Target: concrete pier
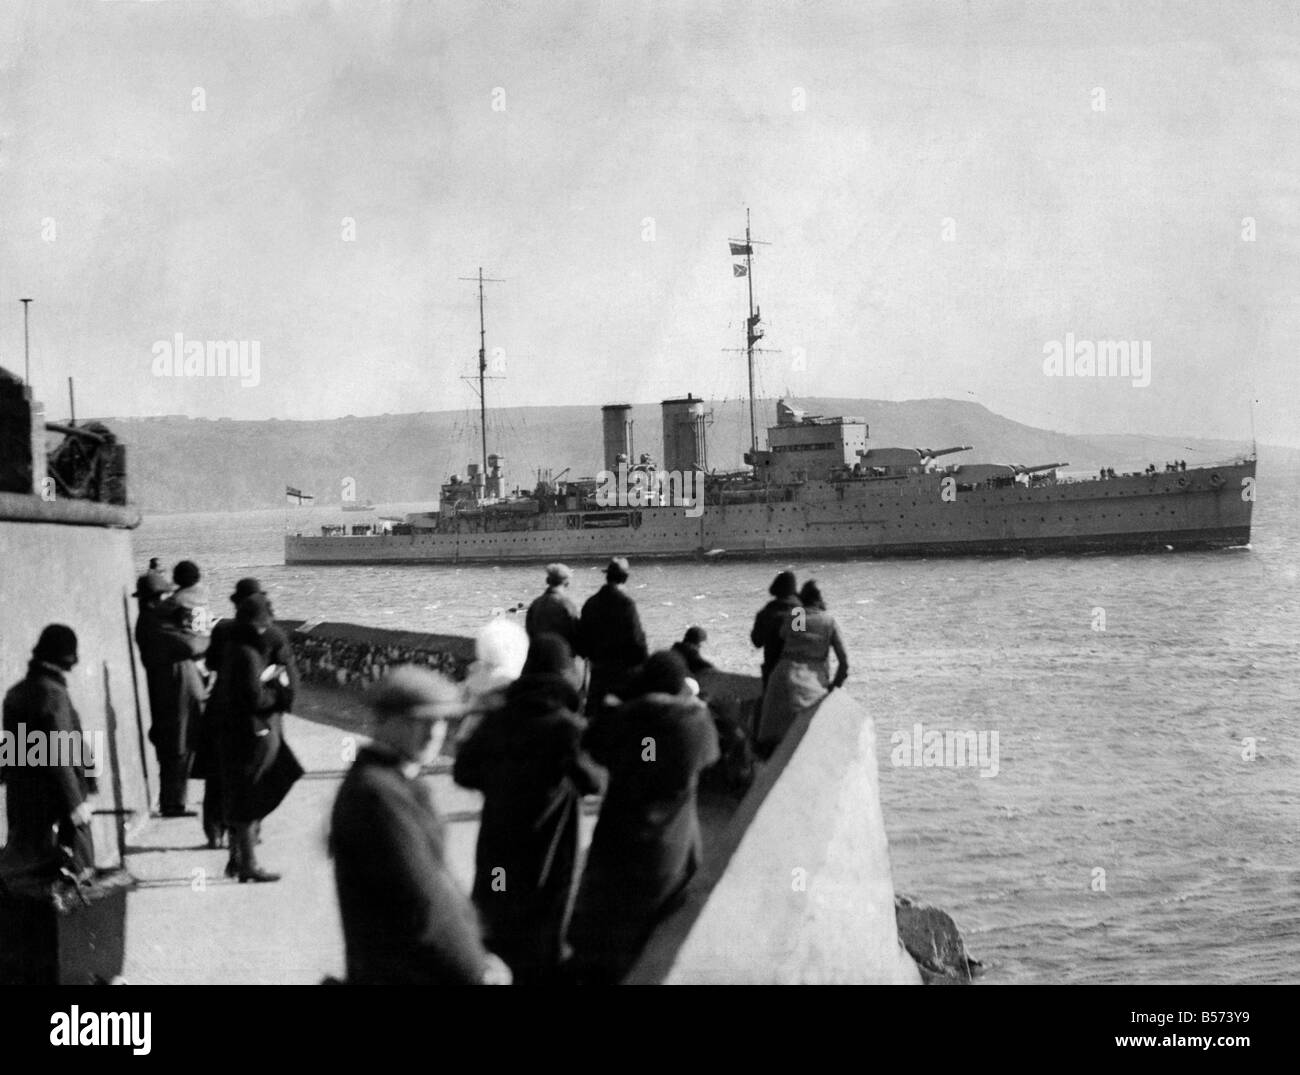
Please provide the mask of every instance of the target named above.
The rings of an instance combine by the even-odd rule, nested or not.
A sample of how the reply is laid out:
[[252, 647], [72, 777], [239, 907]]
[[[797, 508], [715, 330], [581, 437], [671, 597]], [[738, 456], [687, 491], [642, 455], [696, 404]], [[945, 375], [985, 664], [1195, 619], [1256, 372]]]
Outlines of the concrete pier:
[[[920, 983], [920, 972], [898, 942], [887, 844], [877, 790], [875, 739], [871, 718], [851, 696], [835, 691], [814, 717], [798, 723], [722, 831], [706, 832], [706, 863], [690, 901], [658, 928], [629, 981], [680, 983]], [[197, 819], [155, 820], [131, 847], [127, 866], [142, 882], [128, 902], [126, 981], [172, 984], [311, 984], [343, 973], [343, 946], [331, 864], [326, 851], [326, 824], [342, 775], [363, 738], [365, 707], [343, 693], [307, 687], [297, 709], [314, 719], [286, 718], [286, 737], [308, 772], [264, 826], [259, 858], [285, 876], [278, 884], [241, 886], [222, 875], [227, 852], [206, 850]], [[444, 767], [426, 778], [447, 826], [451, 868], [466, 892], [472, 884], [480, 795], [456, 787]], [[585, 816], [581, 832], [584, 847], [594, 826], [594, 816]]]
[[921, 984], [921, 974], [899, 940], [888, 846], [879, 800], [874, 724], [860, 703], [838, 690], [793, 727], [716, 846], [706, 851], [706, 866], [685, 906], [656, 931], [631, 977], [632, 982], [680, 984]]

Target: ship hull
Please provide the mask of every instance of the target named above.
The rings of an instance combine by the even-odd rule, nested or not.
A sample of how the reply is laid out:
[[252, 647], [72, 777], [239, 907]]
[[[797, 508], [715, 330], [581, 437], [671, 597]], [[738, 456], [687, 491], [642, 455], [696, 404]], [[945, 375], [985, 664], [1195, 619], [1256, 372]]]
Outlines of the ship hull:
[[614, 555], [664, 559], [807, 556], [902, 557], [1030, 554], [1038, 555], [1231, 548], [1249, 545], [1256, 464], [1249, 463], [1110, 479], [954, 490], [941, 474], [839, 482], [814, 482], [741, 500], [710, 504], [694, 517], [681, 507], [558, 513], [470, 526], [457, 531], [371, 536], [286, 536], [286, 564], [483, 563], [602, 560]]

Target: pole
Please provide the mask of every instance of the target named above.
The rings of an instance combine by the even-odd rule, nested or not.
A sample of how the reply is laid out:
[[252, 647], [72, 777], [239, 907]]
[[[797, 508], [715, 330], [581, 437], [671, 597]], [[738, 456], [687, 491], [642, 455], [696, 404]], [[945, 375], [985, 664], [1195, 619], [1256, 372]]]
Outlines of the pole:
[[33, 301], [29, 298], [23, 298], [19, 300], [23, 303], [24, 311], [24, 357], [25, 361], [24, 374], [24, 383], [30, 386], [29, 332], [28, 331], [28, 315], [30, 302]]
[[749, 410], [751, 434], [751, 452], [756, 452], [757, 446], [754, 389], [754, 364], [753, 360], [754, 330], [753, 280], [752, 269], [752, 246], [750, 228], [750, 210], [746, 209], [746, 272], [748, 287], [748, 319], [746, 324]]
[[68, 380], [68, 386], [70, 406], [70, 414], [69, 425], [75, 426], [75, 399], [73, 382], [73, 378], [69, 375]]
[[[130, 812], [124, 803], [120, 763], [117, 745], [118, 724], [116, 711], [112, 703], [110, 675], [108, 661], [103, 661], [102, 666], [106, 713], [108, 759], [113, 800], [115, 807], [115, 826], [120, 867], [125, 867], [127, 858], [126, 818]], [[130, 655], [133, 665], [134, 655]]]
[[146, 739], [140, 694], [128, 598], [123, 592], [122, 603], [126, 633], [126, 648], [131, 677], [135, 708], [138, 744], [140, 754], [142, 779], [145, 793], [145, 809], [147, 813], [152, 800], [149, 784], [148, 757], [146, 746]]

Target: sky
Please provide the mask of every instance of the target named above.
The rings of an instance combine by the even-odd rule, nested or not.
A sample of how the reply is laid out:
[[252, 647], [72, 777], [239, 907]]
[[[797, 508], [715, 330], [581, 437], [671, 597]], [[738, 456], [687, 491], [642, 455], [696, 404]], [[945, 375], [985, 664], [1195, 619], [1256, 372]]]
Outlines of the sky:
[[[1300, 445], [1300, 137], [1300, 6], [1293, 3], [809, 2], [764, 3], [66, 2], [10, 2], [0, 13], [0, 366], [23, 372], [22, 297], [30, 297], [31, 381], [53, 417], [66, 415], [66, 378], [74, 377], [79, 414], [300, 419], [471, 408], [479, 338], [475, 272], [503, 281], [485, 285], [490, 404], [515, 406], [650, 401], [689, 393], [720, 401], [745, 394], [746, 279], [734, 276], [728, 245], [752, 214], [755, 295], [767, 334], [756, 368], [760, 395], [969, 399], [1016, 420], [1068, 433], [1130, 432], [1249, 439]], [[1054, 376], [1044, 360], [1065, 343], [1129, 340], [1150, 349], [1149, 384], [1130, 376]], [[168, 375], [158, 356], [180, 333], [184, 341], [237, 341], [259, 357], [255, 376]]]

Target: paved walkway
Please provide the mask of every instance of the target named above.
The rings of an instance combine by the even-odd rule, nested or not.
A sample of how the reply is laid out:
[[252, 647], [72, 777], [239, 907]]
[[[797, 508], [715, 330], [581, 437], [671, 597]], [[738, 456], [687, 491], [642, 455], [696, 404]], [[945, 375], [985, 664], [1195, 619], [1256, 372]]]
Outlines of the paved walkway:
[[[278, 810], [264, 822], [259, 861], [284, 876], [277, 884], [241, 884], [224, 878], [227, 851], [207, 849], [199, 818], [154, 819], [128, 848], [127, 867], [141, 884], [129, 895], [124, 979], [139, 984], [316, 984], [327, 975], [342, 976], [344, 967], [342, 935], [326, 838], [329, 813], [348, 762], [346, 752], [362, 745], [365, 738], [345, 730], [361, 716], [360, 710], [338, 712], [337, 695], [327, 702], [309, 692], [303, 712], [326, 703], [337, 711], [329, 714], [342, 729], [294, 717], [286, 718], [284, 734], [307, 771]], [[450, 860], [467, 893], [471, 884], [480, 795], [456, 787], [446, 772], [428, 776], [439, 810], [448, 822]], [[191, 782], [191, 805], [198, 807], [202, 797], [202, 783]]]

